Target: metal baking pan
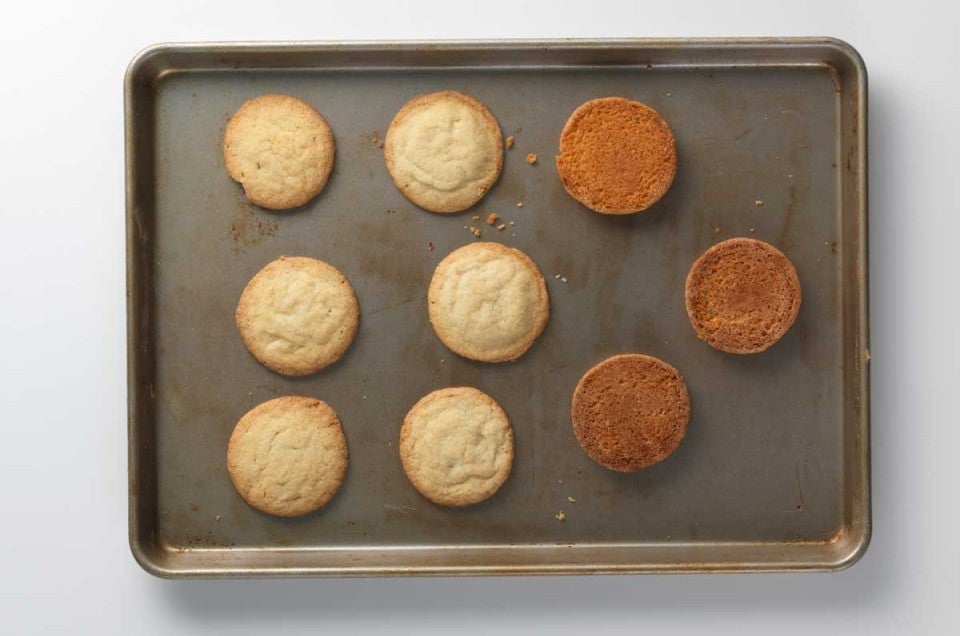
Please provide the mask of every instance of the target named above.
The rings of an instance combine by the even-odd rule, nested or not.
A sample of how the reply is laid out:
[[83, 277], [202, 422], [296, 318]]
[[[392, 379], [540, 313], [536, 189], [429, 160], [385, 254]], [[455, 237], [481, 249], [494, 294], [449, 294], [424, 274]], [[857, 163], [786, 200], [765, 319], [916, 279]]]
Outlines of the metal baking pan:
[[[142, 52], [130, 65], [125, 83], [129, 350], [129, 538], [134, 556], [146, 570], [159, 576], [378, 575], [833, 570], [857, 561], [870, 536], [866, 204], [866, 72], [854, 48], [833, 39], [764, 39], [159, 45]], [[520, 247], [538, 263], [548, 280], [553, 315], [541, 339], [515, 364], [486, 364], [460, 359], [442, 346], [427, 323], [426, 288], [436, 262], [453, 249], [477, 239], [464, 226], [482, 228], [482, 238]], [[337, 497], [321, 511], [299, 519], [272, 518], [248, 507], [232, 489], [225, 467], [226, 440], [239, 417], [259, 402], [284, 394], [314, 395], [331, 403], [341, 416], [350, 448], [349, 473]], [[401, 104], [416, 94], [447, 88], [468, 92], [486, 103], [515, 144], [506, 154], [502, 178], [479, 205], [461, 215], [436, 215], [415, 208], [392, 186], [377, 142]], [[311, 255], [331, 262], [347, 274], [362, 304], [359, 337], [340, 363], [314, 376], [292, 379], [272, 373], [249, 356], [235, 330], [233, 309], [244, 284], [263, 264], [281, 255]], [[618, 219], [590, 212], [564, 193], [553, 162], [561, 129], [576, 105], [602, 95], [620, 95], [653, 105], [670, 123], [678, 140], [679, 169], [669, 193], [648, 212]], [[621, 352], [648, 352], [677, 366], [689, 385], [693, 413], [686, 439], [670, 460], [634, 474], [615, 474], [588, 461], [571, 433], [570, 395], [582, 373], [603, 358]], [[513, 474], [495, 498], [466, 509], [442, 509], [422, 499], [404, 477], [395, 446], [402, 416], [426, 392], [449, 385], [474, 385], [498, 399], [515, 424], [516, 456]], [[780, 247], [797, 265], [804, 299], [796, 325], [772, 349], [754, 357], [724, 354], [697, 340], [684, 312], [683, 283], [690, 265], [710, 244], [734, 236], [754, 236]], [[331, 124], [337, 143], [336, 167], [327, 187], [317, 199], [297, 211], [277, 214], [253, 207], [226, 173], [219, 153], [226, 119], [244, 100], [266, 92], [293, 93], [314, 105]], [[491, 210], [511, 225], [501, 232], [482, 223]]]

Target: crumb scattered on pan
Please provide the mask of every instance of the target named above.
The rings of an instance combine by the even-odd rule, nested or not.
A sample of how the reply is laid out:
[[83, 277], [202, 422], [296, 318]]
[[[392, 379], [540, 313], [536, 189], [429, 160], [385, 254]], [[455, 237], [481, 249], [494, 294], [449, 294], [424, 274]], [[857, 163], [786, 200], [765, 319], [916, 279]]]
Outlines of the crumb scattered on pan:
[[526, 157], [526, 159], [527, 163], [532, 165], [536, 163], [537, 161], [537, 154], [535, 153], [528, 153]]
[[755, 233], [755, 228], [751, 228], [749, 229], [750, 233]]
[[495, 212], [491, 212], [487, 218], [486, 223], [487, 221], [487, 224], [492, 226], [496, 225], [498, 218], [498, 217]]
[[441, 358], [440, 361], [440, 363], [445, 363], [445, 359], [443, 358]]
[[221, 521], [222, 517], [222, 515], [218, 514], [215, 517], [215, 521], [219, 523]]
[[795, 176], [791, 173], [787, 174], [788, 178], [792, 178]]
[[517, 202], [516, 205], [517, 208], [522, 208], [524, 204], [522, 203], [524, 202]]
[[505, 144], [507, 149], [511, 149], [513, 147], [514, 143], [514, 136], [510, 136], [506, 137]]
[[427, 248], [432, 251], [434, 248], [434, 243], [431, 241], [430, 240], [427, 244]]
[[754, 205], [758, 207], [763, 206], [763, 202], [761, 199], [757, 199], [754, 201]]
[[468, 229], [474, 236], [479, 238], [481, 235], [481, 230], [475, 227], [471, 226]]
[[570, 496], [568, 496], [567, 499], [570, 503], [576, 503], [576, 499], [574, 497]]
[[515, 224], [515, 222], [511, 220], [509, 223], [509, 225], [514, 226]]
[[559, 280], [561, 276], [560, 274], [556, 274], [555, 277], [555, 279]]
[[718, 227], [716, 227], [714, 231], [715, 231], [715, 233], [719, 234], [720, 232], [720, 228]]
[[555, 516], [555, 517], [559, 522], [563, 522], [566, 518], [566, 513], [562, 510], [560, 510]]
[[384, 141], [382, 137], [381, 137], [379, 133], [374, 133], [371, 138], [372, 143], [379, 148], [384, 148]]
[[362, 399], [366, 399], [367, 397], [366, 395], [362, 395]]
[[668, 97], [672, 96], [672, 93], [671, 92], [667, 92], [666, 95]]
[[567, 283], [567, 278], [565, 277], [561, 277], [560, 279], [562, 283]]
[[496, 226], [496, 229], [502, 232], [506, 227], [506, 225], [504, 224], [500, 224]]
[[472, 215], [472, 220], [477, 221], [481, 220], [480, 219], [479, 215], [474, 215], [473, 217]]
[[564, 482], [560, 479], [558, 479], [558, 484], [562, 484]]

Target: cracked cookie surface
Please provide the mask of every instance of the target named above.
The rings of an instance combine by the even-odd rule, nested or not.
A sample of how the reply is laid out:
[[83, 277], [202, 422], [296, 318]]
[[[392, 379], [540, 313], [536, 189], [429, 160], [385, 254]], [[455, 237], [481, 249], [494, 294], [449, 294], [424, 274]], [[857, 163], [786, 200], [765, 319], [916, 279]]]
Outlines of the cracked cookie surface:
[[296, 396], [286, 396], [264, 402], [251, 410], [241, 418], [230, 437], [227, 455], [228, 472], [234, 486], [245, 501], [261, 511], [278, 516], [294, 517], [310, 513], [327, 503], [338, 491], [346, 473], [348, 458], [346, 440], [337, 414], [329, 405], [318, 399]]
[[449, 348], [460, 355], [477, 361], [496, 362], [514, 360], [526, 352], [544, 329], [549, 317], [549, 299], [544, 279], [536, 264], [521, 251], [497, 243], [484, 242], [471, 244], [453, 251], [438, 264], [428, 289], [428, 308], [430, 321], [439, 339]]
[[298, 98], [287, 95], [266, 94], [245, 102], [227, 122], [223, 146], [224, 163], [231, 178], [240, 183], [251, 202], [265, 208], [279, 210], [294, 208], [305, 204], [319, 194], [327, 182], [334, 162], [335, 144], [331, 129], [323, 117], [311, 106]]
[[400, 434], [399, 451], [405, 473], [413, 485], [423, 496], [437, 504], [449, 506], [464, 506], [474, 504], [491, 497], [506, 481], [511, 471], [514, 454], [512, 427], [506, 413], [490, 396], [472, 387], [455, 387], [434, 391], [417, 402], [404, 419]]
[[414, 204], [429, 211], [443, 213], [463, 211], [479, 201], [496, 181], [501, 172], [503, 160], [503, 140], [500, 126], [490, 111], [474, 97], [454, 91], [441, 91], [416, 97], [407, 102], [394, 117], [386, 134], [384, 150], [387, 168], [397, 188]]
[[253, 277], [241, 294], [236, 310], [236, 324], [244, 344], [257, 360], [272, 370], [285, 375], [299, 376], [314, 373], [338, 360], [352, 343], [359, 324], [359, 305], [351, 285], [337, 268], [322, 261], [306, 257], [282, 257], [268, 264]]

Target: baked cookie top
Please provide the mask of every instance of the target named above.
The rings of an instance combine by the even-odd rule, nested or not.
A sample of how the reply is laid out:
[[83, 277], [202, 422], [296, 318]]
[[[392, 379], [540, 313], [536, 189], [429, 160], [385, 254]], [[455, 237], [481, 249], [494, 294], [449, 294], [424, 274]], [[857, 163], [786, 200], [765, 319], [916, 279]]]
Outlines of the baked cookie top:
[[346, 441], [337, 413], [322, 400], [297, 396], [286, 396], [267, 401], [255, 407], [241, 418], [230, 437], [227, 454], [228, 473], [237, 491], [249, 504], [266, 513], [289, 517], [305, 515], [324, 505], [335, 495], [345, 476], [348, 460]]
[[272, 370], [285, 375], [299, 376], [314, 373], [338, 360], [352, 343], [359, 324], [359, 306], [352, 287], [339, 270], [322, 261], [306, 257], [282, 257], [268, 264], [253, 277], [241, 294], [236, 310], [236, 324], [243, 342], [256, 359]]
[[480, 502], [492, 496], [509, 477], [514, 456], [513, 431], [507, 415], [491, 397], [472, 387], [456, 387], [434, 391], [418, 401], [405, 417], [400, 434], [399, 451], [404, 470], [411, 482], [422, 495], [437, 504], [449, 506], [464, 506]]
[[686, 383], [675, 368], [655, 357], [638, 354], [612, 356], [592, 368], [582, 377], [573, 394], [571, 413], [574, 433], [581, 446], [590, 458], [607, 468], [620, 472], [631, 472], [660, 462], [674, 452], [684, 437], [690, 417], [690, 403]]
[[560, 154], [556, 160], [561, 181], [569, 194], [592, 210], [608, 214], [627, 214], [646, 210], [666, 193], [673, 181], [677, 167], [676, 143], [672, 131], [656, 110], [644, 104], [619, 97], [606, 97], [588, 101], [576, 109], [567, 122], [560, 136]]
[[535, 263], [521, 251], [491, 241], [471, 244], [453, 251], [438, 264], [428, 289], [428, 308], [430, 321], [438, 337], [448, 348], [465, 357], [479, 361], [494, 362], [513, 360], [525, 353], [544, 329], [551, 311], [545, 281]]
[[687, 313], [698, 336], [717, 349], [732, 353], [742, 354], [762, 352], [779, 340], [790, 329], [798, 314], [801, 302], [800, 282], [793, 264], [782, 252], [765, 242], [749, 238], [733, 238], [712, 246], [694, 263], [686, 279], [685, 298]]
[[495, 118], [485, 106], [472, 96], [453, 91], [442, 91], [414, 97], [403, 106], [392, 121], [386, 135], [384, 149], [387, 168], [395, 184], [408, 199], [421, 208], [440, 213], [463, 211], [479, 201], [499, 177], [503, 161], [503, 142], [501, 130]]
[[303, 205], [319, 194], [327, 182], [334, 162], [335, 144], [331, 130], [324, 118], [311, 106], [298, 98], [287, 95], [268, 94], [246, 101], [233, 115], [227, 123], [223, 146], [223, 157], [229, 175], [243, 186], [246, 196], [255, 204], [268, 209], [280, 210], [293, 208]]

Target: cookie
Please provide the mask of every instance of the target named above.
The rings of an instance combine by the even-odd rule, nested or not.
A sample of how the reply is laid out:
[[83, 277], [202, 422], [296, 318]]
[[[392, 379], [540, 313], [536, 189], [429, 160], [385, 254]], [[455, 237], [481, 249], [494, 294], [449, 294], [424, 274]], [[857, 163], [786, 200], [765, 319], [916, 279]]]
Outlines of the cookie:
[[603, 467], [620, 472], [631, 472], [660, 462], [673, 453], [684, 437], [690, 417], [690, 403], [686, 383], [675, 368], [655, 357], [638, 354], [612, 356], [592, 368], [582, 377], [573, 394], [571, 414], [575, 436], [588, 456]]
[[796, 319], [801, 303], [800, 282], [793, 264], [781, 251], [766, 243], [752, 238], [734, 238], [715, 245], [709, 249], [695, 262], [686, 279], [685, 299], [688, 316], [698, 336], [717, 349], [730, 353], [745, 354], [762, 352], [779, 340], [789, 329]]
[[251, 202], [265, 208], [279, 210], [294, 208], [303, 205], [319, 194], [327, 182], [334, 162], [335, 144], [331, 130], [324, 118], [306, 102], [288, 95], [266, 94], [245, 102], [233, 115], [227, 123], [223, 146], [223, 156], [229, 175], [243, 186], [244, 192]]
[[278, 516], [293, 517], [307, 514], [326, 504], [340, 488], [346, 473], [348, 456], [346, 440], [337, 413], [323, 401], [299, 396], [287, 396], [270, 400], [255, 407], [241, 418], [230, 437], [227, 455], [227, 467], [233, 485], [246, 502], [261, 511]]
[[443, 91], [419, 96], [408, 101], [395, 116], [386, 134], [384, 150], [387, 168], [396, 186], [408, 199], [421, 208], [438, 213], [460, 212], [477, 203], [498, 179], [503, 164], [503, 140], [499, 125], [489, 110], [473, 96], [453, 91]]
[[542, 275], [534, 262], [521, 251], [494, 242], [481, 242], [468, 245], [452, 252], [438, 264], [428, 289], [428, 308], [430, 321], [439, 339], [449, 348], [460, 355], [477, 361], [494, 362], [514, 360], [527, 351], [546, 326], [550, 310], [546, 286]]
[[569, 194], [592, 210], [607, 214], [628, 214], [646, 210], [666, 193], [673, 181], [678, 166], [675, 140], [671, 129], [655, 110], [644, 104], [618, 97], [606, 97], [588, 101], [575, 110], [565, 125], [560, 138], [560, 154], [556, 160], [561, 181]]
[[268, 264], [253, 277], [241, 294], [236, 310], [236, 324], [243, 342], [256, 359], [272, 370], [285, 375], [296, 376], [312, 374], [335, 362], [344, 354], [353, 340], [359, 324], [359, 306], [352, 287], [339, 270], [323, 261], [305, 257], [282, 257]]
[[400, 433], [399, 450], [404, 471], [413, 485], [423, 496], [437, 504], [448, 506], [464, 506], [474, 504], [491, 497], [507, 479], [511, 471], [514, 454], [512, 427], [506, 414], [491, 397], [473, 387], [457, 387], [434, 391], [418, 401], [405, 417]]

